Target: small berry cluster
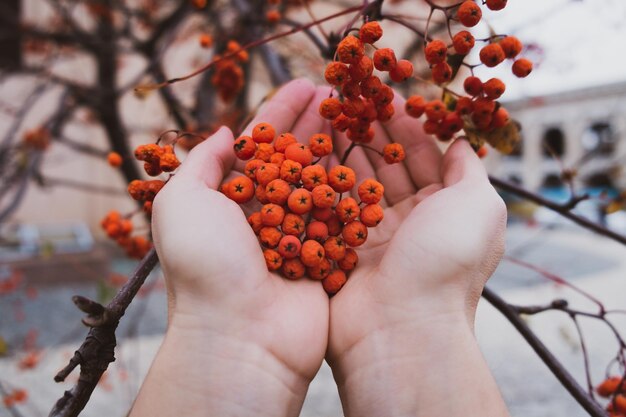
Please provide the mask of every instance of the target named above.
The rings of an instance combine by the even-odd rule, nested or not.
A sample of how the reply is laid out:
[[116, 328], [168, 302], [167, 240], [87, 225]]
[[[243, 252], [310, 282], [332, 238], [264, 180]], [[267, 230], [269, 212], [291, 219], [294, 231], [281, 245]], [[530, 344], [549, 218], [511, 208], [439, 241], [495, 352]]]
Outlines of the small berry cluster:
[[234, 152], [239, 159], [248, 161], [245, 167], [245, 174], [222, 185], [221, 190], [228, 197], [241, 205], [255, 198], [263, 205], [260, 210], [249, 216], [248, 220], [264, 250], [264, 255], [268, 269], [272, 271], [280, 270], [287, 279], [298, 279], [306, 275], [313, 280], [321, 280], [324, 288], [328, 294], [335, 294], [347, 281], [346, 273], [355, 268], [359, 257], [354, 249], [366, 242], [369, 227], [376, 227], [383, 220], [383, 209], [379, 204], [384, 192], [383, 185], [372, 179], [365, 180], [357, 187], [360, 203], [351, 197], [343, 197], [344, 193], [350, 192], [356, 184], [356, 174], [351, 168], [341, 165], [334, 166], [328, 171], [316, 162], [334, 151], [331, 136], [321, 133], [311, 135], [308, 145], [301, 144], [292, 133], [283, 133], [277, 136], [274, 128], [269, 123], [260, 123], [253, 128], [252, 135], [238, 137], [234, 144]]
[[143, 258], [147, 252], [151, 249], [152, 245], [145, 237], [139, 236], [131, 236], [133, 225], [131, 220], [122, 217], [120, 213], [116, 211], [110, 211], [101, 222], [101, 226], [110, 238], [116, 241], [126, 252], [128, 257], [139, 259]]
[[214, 58], [215, 63], [213, 73], [211, 80], [212, 85], [216, 88], [221, 99], [226, 102], [230, 101], [237, 95], [244, 85], [244, 74], [242, 69], [239, 64], [249, 60], [249, 55], [247, 51], [243, 50], [238, 42], [232, 40], [228, 42], [223, 54], [226, 55], [238, 52], [232, 57], [222, 59], [221, 55], [216, 55]]
[[282, 19], [282, 15], [278, 7], [282, 0], [267, 0], [266, 2], [268, 6], [273, 6], [272, 8], [266, 11], [265, 17], [267, 24], [273, 25], [277, 23]]
[[607, 405], [606, 409], [610, 417], [626, 417], [626, 384], [621, 376], [615, 376], [605, 379], [600, 385], [596, 387], [596, 392], [601, 396], [607, 398], [611, 398], [610, 402]]
[[50, 134], [48, 130], [42, 127], [43, 128], [39, 128], [27, 131], [23, 135], [22, 140], [24, 145], [29, 148], [36, 150], [43, 150], [47, 149], [50, 143], [51, 139]]
[[14, 389], [9, 393], [5, 394], [3, 397], [3, 403], [6, 408], [11, 408], [18, 404], [23, 403], [27, 401], [28, 397], [27, 391], [23, 389]]
[[344, 132], [351, 141], [358, 143], [368, 143], [372, 141], [374, 134], [371, 123], [377, 120], [382, 122], [389, 121], [394, 113], [393, 98], [394, 90], [374, 74], [374, 69], [387, 73], [393, 82], [403, 82], [413, 75], [413, 65], [407, 60], [397, 60], [393, 49], [389, 48], [376, 49], [371, 59], [366, 53], [365, 45], [372, 45], [382, 37], [383, 31], [378, 22], [370, 21], [361, 27], [357, 36], [349, 35], [342, 39], [337, 46], [336, 55], [337, 60], [328, 64], [324, 75], [327, 82], [336, 88], [341, 98], [330, 97], [322, 101], [319, 110], [320, 116], [332, 121], [332, 125], [335, 130]]
[[134, 151], [134, 155], [137, 160], [144, 162], [144, 169], [147, 174], [151, 176], [157, 176], [164, 172], [172, 172], [181, 164], [174, 152], [174, 149], [172, 145], [159, 146], [158, 144], [147, 144], [138, 146]]

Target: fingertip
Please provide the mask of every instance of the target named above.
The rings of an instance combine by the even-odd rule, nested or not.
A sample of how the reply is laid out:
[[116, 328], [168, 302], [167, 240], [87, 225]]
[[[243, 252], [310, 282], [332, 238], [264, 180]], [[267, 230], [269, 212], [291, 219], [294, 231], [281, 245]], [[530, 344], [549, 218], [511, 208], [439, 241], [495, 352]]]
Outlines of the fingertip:
[[486, 169], [474, 150], [466, 139], [457, 139], [450, 145], [443, 156], [442, 165], [442, 175], [445, 186], [449, 186], [457, 183], [463, 180], [485, 180], [487, 177]]

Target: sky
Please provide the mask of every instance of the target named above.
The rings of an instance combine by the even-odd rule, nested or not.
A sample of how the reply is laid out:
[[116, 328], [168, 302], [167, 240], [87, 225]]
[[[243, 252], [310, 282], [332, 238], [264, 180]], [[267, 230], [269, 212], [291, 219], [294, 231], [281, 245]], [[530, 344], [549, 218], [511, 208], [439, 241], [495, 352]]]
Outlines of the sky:
[[[541, 48], [539, 53], [535, 48], [523, 53], [537, 63], [536, 68], [530, 76], [525, 79], [517, 79], [510, 73], [510, 62], [495, 69], [482, 69], [476, 73], [482, 78], [501, 77], [507, 85], [506, 100], [536, 96], [622, 81], [626, 81], [626, 0], [509, 0], [507, 7], [499, 12], [485, 11], [484, 16], [497, 33], [513, 34], [526, 44], [536, 44]], [[477, 35], [486, 34], [487, 27], [483, 26], [474, 31]]]

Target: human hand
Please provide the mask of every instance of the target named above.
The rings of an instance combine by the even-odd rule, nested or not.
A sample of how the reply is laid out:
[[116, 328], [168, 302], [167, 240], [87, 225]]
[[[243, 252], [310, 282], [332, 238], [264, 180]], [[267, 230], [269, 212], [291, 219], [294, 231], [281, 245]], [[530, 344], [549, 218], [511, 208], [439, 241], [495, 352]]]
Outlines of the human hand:
[[[359, 182], [368, 177], [377, 178], [385, 187], [385, 216], [381, 224], [370, 231], [367, 242], [359, 249], [359, 263], [340, 292], [331, 299], [330, 337], [327, 357], [339, 386], [346, 415], [437, 415], [472, 414], [472, 405], [488, 410], [489, 398], [497, 398], [493, 410], [506, 413], [488, 372], [473, 337], [473, 322], [476, 307], [484, 285], [495, 269], [503, 253], [506, 212], [504, 204], [489, 182], [483, 165], [466, 141], [458, 140], [442, 155], [432, 138], [422, 133], [420, 122], [404, 114], [404, 99], [396, 96], [394, 103], [397, 114], [385, 125], [376, 124], [372, 148], [380, 149], [392, 139], [404, 146], [407, 155], [404, 163], [389, 165], [375, 152], [357, 146], [347, 159], [347, 164], [355, 169]], [[478, 385], [469, 402], [449, 400], [446, 404], [446, 394], [463, 379]], [[335, 140], [338, 160], [350, 144], [343, 134], [336, 134]]]
[[[235, 163], [232, 132], [223, 128], [190, 152], [178, 172], [158, 194], [153, 206], [153, 228], [155, 244], [166, 279], [169, 308], [169, 326], [165, 341], [158, 358], [150, 372], [157, 376], [148, 379], [138, 403], [144, 410], [161, 412], [168, 407], [182, 415], [171, 403], [177, 400], [164, 401], [157, 386], [161, 372], [169, 385], [178, 383], [172, 373], [172, 362], [189, 361], [193, 363], [181, 365], [187, 375], [182, 374], [179, 382], [197, 392], [199, 400], [190, 414], [243, 415], [298, 415], [309, 383], [321, 365], [327, 345], [329, 300], [320, 283], [307, 280], [290, 281], [268, 271], [256, 237], [249, 225], [241, 207], [216, 190], [225, 176], [241, 175], [242, 166]], [[306, 140], [311, 131], [320, 130], [323, 122], [316, 117], [318, 104], [314, 102], [315, 88], [309, 81], [297, 80], [285, 86], [263, 106], [243, 134], [249, 134], [255, 124], [262, 121], [271, 123], [280, 132], [290, 131]]]

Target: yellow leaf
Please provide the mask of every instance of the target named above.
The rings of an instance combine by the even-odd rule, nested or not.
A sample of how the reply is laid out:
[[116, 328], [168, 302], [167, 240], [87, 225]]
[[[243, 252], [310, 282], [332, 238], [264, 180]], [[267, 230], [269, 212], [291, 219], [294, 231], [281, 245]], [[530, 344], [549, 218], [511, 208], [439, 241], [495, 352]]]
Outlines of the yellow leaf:
[[490, 145], [502, 153], [509, 154], [515, 150], [521, 140], [519, 124], [516, 121], [512, 120], [504, 126], [493, 130], [484, 134], [485, 138]]
[[611, 214], [621, 210], [624, 208], [624, 202], [615, 200], [608, 204], [605, 210], [606, 214]]
[[7, 354], [8, 352], [8, 345], [5, 340], [1, 335], [0, 337], [0, 356], [3, 356]]

